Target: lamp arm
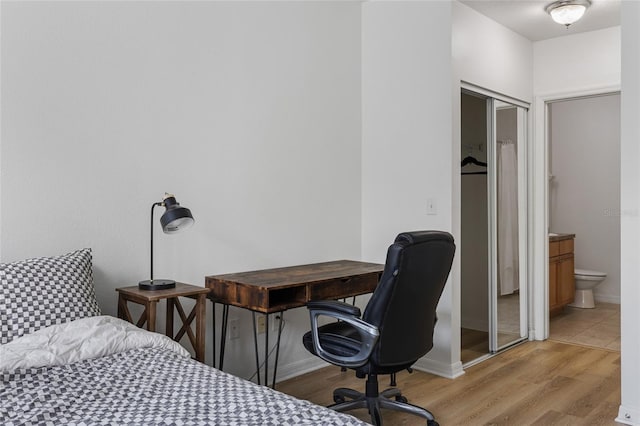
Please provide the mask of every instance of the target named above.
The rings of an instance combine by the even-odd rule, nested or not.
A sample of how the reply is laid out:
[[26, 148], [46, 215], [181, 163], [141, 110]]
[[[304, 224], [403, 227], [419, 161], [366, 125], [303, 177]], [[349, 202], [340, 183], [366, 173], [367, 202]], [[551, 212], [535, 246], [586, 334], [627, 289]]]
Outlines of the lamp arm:
[[152, 283], [153, 281], [153, 276], [154, 278], [153, 269], [153, 229], [154, 229], [153, 224], [153, 218], [154, 210], [156, 206], [163, 206], [165, 202], [157, 202], [152, 205], [151, 209], [150, 232], [150, 279]]

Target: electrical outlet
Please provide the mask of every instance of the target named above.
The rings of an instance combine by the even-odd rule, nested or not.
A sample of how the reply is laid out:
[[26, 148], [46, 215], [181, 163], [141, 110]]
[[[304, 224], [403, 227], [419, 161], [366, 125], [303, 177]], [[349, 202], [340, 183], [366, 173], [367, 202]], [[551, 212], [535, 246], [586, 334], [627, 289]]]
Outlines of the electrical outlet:
[[229, 331], [230, 339], [238, 339], [239, 337], [239, 320], [236, 318], [229, 320]]
[[281, 314], [278, 314], [274, 316], [271, 321], [271, 331], [273, 332], [277, 332], [281, 321], [280, 318], [281, 318]]
[[262, 315], [260, 315], [259, 317], [258, 315], [257, 325], [258, 333], [261, 334], [266, 332], [266, 316]]

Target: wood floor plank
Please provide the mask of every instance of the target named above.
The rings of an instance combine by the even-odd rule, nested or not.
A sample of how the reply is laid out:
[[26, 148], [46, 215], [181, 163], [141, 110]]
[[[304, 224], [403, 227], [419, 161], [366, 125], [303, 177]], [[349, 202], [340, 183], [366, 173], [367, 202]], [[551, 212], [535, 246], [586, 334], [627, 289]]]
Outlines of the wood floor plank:
[[[549, 341], [538, 342], [528, 342], [466, 369], [463, 376], [452, 380], [417, 371], [412, 374], [404, 372], [398, 374], [398, 386], [409, 401], [432, 411], [441, 426], [476, 425], [614, 425], [620, 401], [620, 352]], [[332, 390], [338, 387], [348, 387], [363, 391], [365, 380], [357, 379], [352, 371], [341, 372], [339, 368], [331, 366], [278, 384], [278, 390], [324, 406], [332, 403]], [[424, 425], [424, 420], [411, 415], [385, 410], [383, 414], [384, 425]], [[363, 420], [371, 421], [366, 410], [356, 410], [350, 413]], [[388, 387], [388, 376], [380, 376], [380, 389]]]
[[576, 391], [583, 385], [577, 380], [561, 376], [557, 376], [547, 381], [538, 392], [534, 393], [529, 397], [509, 406], [507, 410], [503, 411], [488, 422], [488, 424], [497, 425], [510, 425], [517, 424], [515, 419], [527, 419], [530, 421], [549, 409], [558, 409], [557, 402], [568, 395], [572, 395]]
[[[605, 377], [598, 383], [589, 387], [587, 392], [583, 390], [578, 398], [570, 402], [563, 411], [571, 415], [584, 418], [591, 414], [591, 413], [601, 402], [605, 400], [607, 396], [615, 392], [619, 387], [619, 381], [613, 376], [609, 377]], [[619, 377], [619, 373], [615, 376]]]
[[542, 415], [538, 418], [534, 420], [533, 424], [543, 425], [566, 426], [574, 426], [579, 424], [583, 420], [570, 415], [569, 415], [553, 410], [549, 410]]
[[619, 406], [619, 402], [615, 403], [608, 401], [604, 401], [599, 403], [597, 407], [592, 412], [589, 416], [585, 417], [582, 422], [577, 422], [574, 424], [581, 424], [593, 426], [606, 426], [614, 424], [619, 426], [619, 424], [612, 422], [610, 417], [607, 413], [613, 412], [617, 413]]

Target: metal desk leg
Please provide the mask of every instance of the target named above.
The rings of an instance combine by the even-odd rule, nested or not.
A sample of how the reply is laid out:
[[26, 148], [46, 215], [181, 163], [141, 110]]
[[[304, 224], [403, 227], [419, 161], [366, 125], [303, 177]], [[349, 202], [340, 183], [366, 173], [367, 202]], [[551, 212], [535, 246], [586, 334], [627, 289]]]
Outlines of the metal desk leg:
[[280, 344], [282, 330], [283, 316], [284, 311], [280, 311], [278, 318], [279, 318], [278, 329], [275, 360], [274, 367], [272, 386], [273, 389], [275, 389], [276, 380], [276, 376], [278, 363]]
[[[269, 380], [268, 363], [268, 359], [270, 351], [269, 344], [269, 314], [265, 314], [265, 343], [263, 364], [264, 366], [264, 382], [266, 386], [268, 386]], [[281, 311], [278, 316], [279, 323], [278, 326], [277, 341], [275, 349], [276, 350], [273, 375], [272, 378], [272, 388], [275, 388], [277, 373], [277, 368], [278, 362], [283, 320], [283, 312]], [[254, 338], [254, 343], [256, 362], [256, 371], [257, 383], [261, 384], [260, 374], [261, 376], [261, 365], [259, 359], [258, 334], [256, 324], [256, 313], [252, 311]]]
[[216, 338], [216, 322], [215, 313], [216, 309], [215, 308], [216, 302], [212, 300], [212, 365], [215, 369], [216, 363], [216, 342], [215, 344]]
[[256, 315], [254, 311], [252, 311], [253, 329], [254, 344], [256, 361], [256, 372], [257, 384], [260, 385], [260, 367], [258, 351], [257, 331], [256, 324]]
[[[223, 369], [224, 356], [226, 343], [226, 338], [228, 325], [229, 305], [223, 304], [221, 332], [219, 364], [219, 370]], [[275, 388], [280, 345], [283, 326], [283, 321], [284, 311], [278, 313], [278, 325], [275, 360], [272, 381], [272, 388]], [[265, 314], [265, 338], [264, 363], [264, 382], [268, 387], [269, 379], [268, 367], [269, 347], [269, 314]], [[260, 366], [258, 342], [258, 333], [256, 323], [256, 312], [252, 312], [254, 345], [255, 351], [257, 384], [261, 385], [260, 372]], [[215, 329], [216, 324], [215, 317], [215, 301], [212, 309], [213, 325], [213, 366], [215, 367], [216, 348], [215, 339], [216, 334]]]
[[222, 322], [220, 351], [219, 366], [219, 370], [223, 370], [224, 355], [225, 349], [228, 320], [229, 305], [223, 305]]
[[269, 314], [265, 314], [265, 352], [264, 363], [265, 371], [264, 375], [265, 381], [265, 385], [268, 386], [268, 367], [269, 345]]

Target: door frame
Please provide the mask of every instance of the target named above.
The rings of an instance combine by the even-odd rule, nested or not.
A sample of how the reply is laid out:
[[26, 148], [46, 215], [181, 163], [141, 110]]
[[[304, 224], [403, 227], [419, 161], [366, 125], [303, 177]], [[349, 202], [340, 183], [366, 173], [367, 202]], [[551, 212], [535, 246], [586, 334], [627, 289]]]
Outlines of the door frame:
[[613, 86], [603, 86], [573, 91], [545, 93], [534, 97], [533, 112], [533, 141], [530, 145], [529, 168], [531, 175], [529, 187], [530, 201], [528, 211], [531, 226], [529, 236], [530, 257], [532, 290], [530, 332], [530, 340], [546, 340], [549, 335], [548, 288], [549, 282], [548, 247], [548, 233], [549, 219], [548, 215], [549, 173], [548, 161], [549, 157], [549, 104], [554, 102], [614, 94], [622, 92], [619, 84]]

